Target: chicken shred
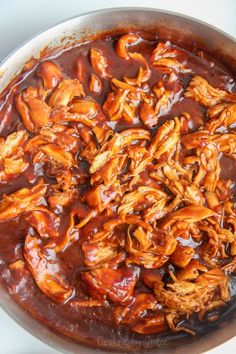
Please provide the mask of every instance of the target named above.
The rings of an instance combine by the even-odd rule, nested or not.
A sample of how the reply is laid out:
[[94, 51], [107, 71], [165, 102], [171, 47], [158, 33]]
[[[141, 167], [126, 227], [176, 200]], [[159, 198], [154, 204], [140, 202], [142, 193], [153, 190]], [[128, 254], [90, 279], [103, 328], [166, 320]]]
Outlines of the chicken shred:
[[[235, 181], [224, 177], [224, 158], [234, 164], [236, 159], [236, 94], [226, 90], [227, 85], [216, 87], [193, 71], [188, 53], [169, 42], [158, 42], [154, 50], [141, 53], [143, 39], [140, 34], [128, 33], [119, 37], [114, 47], [117, 57], [117, 71], [105, 49], [98, 42], [89, 44], [88, 56], [89, 70], [85, 72], [85, 55], [76, 59], [76, 73], [72, 78], [64, 73], [63, 66], [54, 59], [42, 60], [36, 68], [35, 84], [18, 86], [14, 94], [13, 104], [17, 114], [17, 122], [9, 126], [9, 134], [0, 135], [0, 187], [5, 186], [10, 192], [0, 194], [0, 226], [13, 222], [23, 224], [28, 231], [24, 235], [22, 258], [11, 262], [8, 268], [14, 272], [28, 272], [41, 292], [54, 302], [63, 303], [69, 302], [73, 309], [92, 307], [109, 307], [113, 314], [113, 322], [143, 336], [170, 330], [174, 332], [181, 331], [194, 335], [194, 331], [186, 325], [190, 316], [196, 314], [200, 321], [207, 321], [208, 313], [217, 312], [231, 300], [230, 287], [230, 275], [236, 272], [236, 232]], [[75, 258], [81, 262], [74, 275], [67, 276], [73, 266], [65, 264], [64, 256], [73, 244], [76, 250]], [[123, 63], [131, 66], [131, 73], [119, 75]], [[186, 103], [193, 105], [193, 111], [181, 111]], [[85, 298], [80, 298], [80, 291], [85, 292]]]

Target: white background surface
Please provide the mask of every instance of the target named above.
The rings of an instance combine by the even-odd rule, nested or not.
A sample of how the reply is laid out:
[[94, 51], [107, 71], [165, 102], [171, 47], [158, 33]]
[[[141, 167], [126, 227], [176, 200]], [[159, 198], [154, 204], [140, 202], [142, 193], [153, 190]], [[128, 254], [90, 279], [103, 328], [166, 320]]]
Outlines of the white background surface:
[[[205, 21], [223, 30], [236, 38], [236, 0], [131, 0], [0, 0], [0, 60], [5, 59], [3, 58], [24, 41], [38, 32], [47, 28], [63, 20], [85, 12], [101, 8], [124, 6], [143, 6], [170, 10], [189, 15]], [[58, 352], [50, 348], [33, 337], [22, 329], [0, 309], [0, 354], [59, 354]], [[236, 353], [236, 338], [207, 353], [210, 354], [220, 354], [224, 352], [228, 354]]]

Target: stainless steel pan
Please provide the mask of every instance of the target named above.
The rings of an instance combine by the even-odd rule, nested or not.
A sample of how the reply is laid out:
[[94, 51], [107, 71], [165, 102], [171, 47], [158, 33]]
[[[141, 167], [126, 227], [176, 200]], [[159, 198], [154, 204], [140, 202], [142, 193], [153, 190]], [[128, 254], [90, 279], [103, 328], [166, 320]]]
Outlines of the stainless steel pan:
[[[49, 45], [56, 48], [61, 45], [67, 45], [71, 43], [75, 40], [80, 40], [98, 32], [125, 29], [138, 29], [148, 31], [156, 31], [160, 38], [172, 40], [175, 43], [190, 49], [198, 49], [208, 52], [217, 60], [226, 66], [232, 73], [236, 74], [236, 42], [232, 37], [213, 27], [195, 19], [170, 12], [160, 10], [143, 8], [117, 8], [111, 9], [101, 10], [76, 17], [55, 26], [39, 34], [24, 44], [7, 57], [0, 67], [0, 92], [4, 89], [15, 75], [20, 72], [25, 62], [33, 56], [38, 57], [42, 49]], [[38, 322], [16, 304], [13, 301], [3, 288], [0, 292], [0, 304], [5, 311], [25, 329], [38, 338], [60, 351], [66, 353], [79, 353], [88, 354], [97, 353], [97, 351], [91, 349], [70, 341], [56, 334]], [[228, 340], [236, 335], [236, 316], [232, 316], [231, 320], [221, 324], [220, 328], [192, 340], [191, 343], [185, 344], [175, 349], [165, 350], [165, 353], [202, 353]], [[155, 349], [152, 353], [159, 353], [161, 350]]]

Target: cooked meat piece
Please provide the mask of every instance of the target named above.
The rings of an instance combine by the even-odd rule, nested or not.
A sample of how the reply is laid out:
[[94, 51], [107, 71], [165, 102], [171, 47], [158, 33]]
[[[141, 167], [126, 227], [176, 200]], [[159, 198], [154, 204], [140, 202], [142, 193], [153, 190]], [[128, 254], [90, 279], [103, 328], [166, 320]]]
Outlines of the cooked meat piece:
[[83, 273], [82, 278], [85, 283], [89, 293], [93, 298], [98, 299], [104, 299], [108, 298], [112, 301], [119, 303], [125, 303], [129, 301], [132, 297], [135, 286], [138, 278], [139, 272], [137, 268], [130, 267], [128, 268], [122, 268], [115, 270], [107, 268], [102, 268]]
[[221, 90], [210, 85], [205, 79], [200, 76], [194, 76], [186, 90], [185, 97], [190, 98], [195, 100], [201, 104], [207, 107], [211, 107], [217, 104], [224, 102], [235, 102], [236, 100], [236, 95], [223, 90]]
[[4, 196], [4, 197], [0, 202], [0, 222], [6, 220], [12, 219], [26, 212], [34, 210], [37, 206], [41, 204], [47, 189], [47, 186], [40, 181], [38, 184], [31, 188], [23, 188], [9, 195]]
[[108, 65], [107, 60], [102, 54], [101, 50], [93, 48], [92, 47], [90, 54], [90, 58], [92, 66], [95, 72], [104, 78], [108, 76], [107, 69]]
[[61, 275], [60, 268], [55, 258], [53, 261], [51, 253], [47, 256], [47, 249], [42, 247], [42, 242], [37, 237], [33, 237], [29, 235], [25, 238], [24, 252], [24, 256], [27, 264], [32, 273], [37, 284], [43, 293], [57, 302], [64, 302], [68, 300], [72, 295], [74, 290], [63, 279]]
[[43, 61], [39, 66], [38, 71], [37, 69], [37, 74], [43, 81], [44, 88], [49, 90], [55, 88], [62, 79], [62, 75], [61, 71], [59, 67], [55, 62], [46, 60], [48, 61]]

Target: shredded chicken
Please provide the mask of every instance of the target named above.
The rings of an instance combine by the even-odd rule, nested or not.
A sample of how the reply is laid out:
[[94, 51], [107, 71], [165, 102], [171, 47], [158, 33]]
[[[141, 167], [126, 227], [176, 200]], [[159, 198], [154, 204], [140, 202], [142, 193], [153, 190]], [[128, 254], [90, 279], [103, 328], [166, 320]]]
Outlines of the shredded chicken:
[[[188, 327], [188, 319], [193, 315], [201, 321], [208, 321], [208, 314], [217, 312], [231, 300], [230, 287], [230, 275], [236, 272], [236, 221], [234, 172], [236, 155], [236, 94], [229, 91], [230, 84], [222, 82], [221, 89], [213, 86], [203, 77], [196, 75], [188, 52], [168, 42], [158, 42], [156, 48], [139, 34], [129, 33], [119, 37], [112, 49], [117, 55], [115, 63], [111, 62], [110, 54], [100, 42], [90, 43], [87, 51], [77, 58], [75, 67], [66, 69], [57, 58], [43, 60], [36, 65], [33, 84], [15, 85], [12, 95], [12, 106], [16, 110], [13, 121], [7, 121], [6, 130], [0, 137], [0, 227], [18, 224], [22, 245], [22, 256], [9, 262], [9, 271], [21, 274], [27, 272], [41, 292], [55, 302], [68, 304], [74, 310], [98, 307], [109, 308], [113, 322], [141, 335], [155, 334], [169, 330], [174, 332], [181, 331], [194, 335], [194, 331]], [[131, 67], [129, 72], [122, 71], [123, 67]], [[225, 171], [224, 162], [231, 170]], [[150, 46], [150, 50], [141, 50]], [[1, 117], [1, 126], [5, 124]]]
[[167, 158], [173, 153], [177, 146], [177, 144], [180, 139], [180, 122], [178, 118], [173, 119], [175, 120], [171, 120], [163, 124], [158, 130], [149, 147], [149, 152], [157, 159], [158, 159], [163, 156], [162, 155], [166, 154]]
[[102, 83], [100, 79], [98, 78], [96, 74], [91, 74], [91, 76], [89, 86], [89, 90], [94, 93], [101, 94], [102, 88]]
[[201, 104], [206, 107], [211, 107], [223, 102], [235, 102], [236, 100], [236, 95], [223, 90], [221, 90], [210, 85], [205, 79], [200, 76], [195, 76], [191, 81], [185, 92], [185, 97], [193, 99]]
[[39, 183], [30, 189], [26, 188], [21, 189], [9, 195], [5, 195], [0, 202], [0, 222], [6, 220], [12, 219], [26, 212], [31, 211], [43, 202], [43, 198], [47, 190], [47, 186], [40, 181]]
[[37, 132], [41, 127], [46, 126], [51, 124], [50, 118], [51, 110], [50, 106], [44, 101], [43, 94], [37, 89], [32, 87], [28, 87], [28, 88], [17, 95], [15, 99], [15, 104], [16, 108], [20, 115], [25, 128], [29, 131], [33, 133]]
[[70, 101], [75, 97], [84, 97], [84, 91], [83, 87], [79, 81], [79, 80], [74, 79], [76, 80], [63, 79], [58, 86], [53, 92], [49, 100], [49, 106], [55, 108], [63, 106], [67, 106]]
[[12, 174], [16, 176], [21, 174], [27, 169], [29, 165], [24, 149], [26, 145], [27, 141], [29, 137], [28, 133], [24, 130], [20, 130], [22, 131], [15, 132], [11, 134], [5, 139], [4, 138], [0, 139], [0, 164], [2, 164], [2, 170], [0, 173], [0, 181], [5, 181], [12, 177]]
[[126, 303], [131, 299], [138, 276], [138, 270], [135, 268], [121, 268], [117, 270], [102, 268], [83, 273], [82, 277], [84, 281], [88, 288], [90, 295], [96, 299], [106, 299], [107, 297], [111, 300], [115, 302], [122, 303]]
[[158, 304], [156, 299], [152, 294], [144, 293], [140, 293], [135, 296], [135, 297], [131, 305], [123, 306], [119, 306], [115, 309], [114, 313], [115, 319], [117, 323], [130, 324], [136, 323], [138, 319], [140, 319], [145, 315], [148, 310], [154, 310], [157, 306]]
[[136, 35], [131, 33], [121, 36], [118, 40], [116, 46], [116, 51], [119, 56], [127, 60], [130, 58], [129, 54], [127, 51], [127, 46], [129, 46], [138, 42], [140, 38]]
[[[234, 124], [236, 123], [236, 104], [228, 104], [225, 108], [220, 114], [219, 117], [215, 118], [215, 117], [210, 120], [207, 125], [207, 129], [208, 128], [210, 132], [216, 132], [214, 131], [222, 127], [229, 127]], [[236, 101], [236, 97], [234, 100]]]
[[145, 335], [146, 334], [154, 334], [168, 330], [167, 329], [167, 325], [165, 317], [163, 313], [156, 314], [149, 316], [147, 316], [142, 319], [132, 327], [132, 330], [137, 333]]
[[[25, 241], [24, 252], [24, 256], [27, 263], [34, 277], [37, 284], [42, 291], [48, 296], [57, 302], [64, 302], [68, 300], [72, 295], [74, 290], [61, 278], [61, 271], [58, 275], [55, 270], [59, 267], [56, 261], [49, 258], [51, 257], [50, 252], [47, 256], [47, 248], [42, 246], [42, 241], [33, 236], [28, 235]], [[47, 260], [50, 259], [50, 262]]]
[[41, 78], [43, 82], [44, 88], [49, 90], [55, 88], [62, 79], [62, 74], [60, 69], [58, 65], [55, 63], [51, 61], [43, 61], [39, 66], [38, 70], [37, 71], [37, 75]]
[[171, 46], [172, 45], [168, 42], [164, 43], [163, 42], [159, 42], [157, 46], [154, 50], [152, 54], [151, 61], [154, 66], [157, 67], [165, 73], [169, 74], [170, 73], [174, 71], [178, 73], [190, 73], [191, 69], [186, 68], [184, 64], [180, 62], [177, 58], [178, 54], [180, 54], [180, 50]]
[[107, 71], [107, 67], [108, 65], [107, 60], [102, 54], [101, 50], [92, 48], [91, 50], [90, 57], [92, 66], [95, 72], [96, 73], [100, 75], [101, 77], [105, 77], [108, 76]]
[[227, 280], [224, 274], [216, 269], [205, 273], [196, 278], [195, 282], [191, 282], [183, 281], [178, 280], [173, 283], [169, 283], [166, 290], [163, 286], [163, 283], [155, 283], [155, 292], [157, 299], [161, 304], [170, 308], [170, 310], [179, 312], [188, 316], [195, 312], [200, 312], [205, 306], [208, 302], [212, 300], [218, 288], [221, 290], [221, 299], [227, 301], [228, 295], [227, 281]]
[[30, 225], [37, 230], [38, 234], [43, 238], [58, 237], [59, 234], [58, 231], [60, 223], [60, 219], [55, 214], [44, 207], [37, 207], [37, 209], [25, 215], [25, 218]]

